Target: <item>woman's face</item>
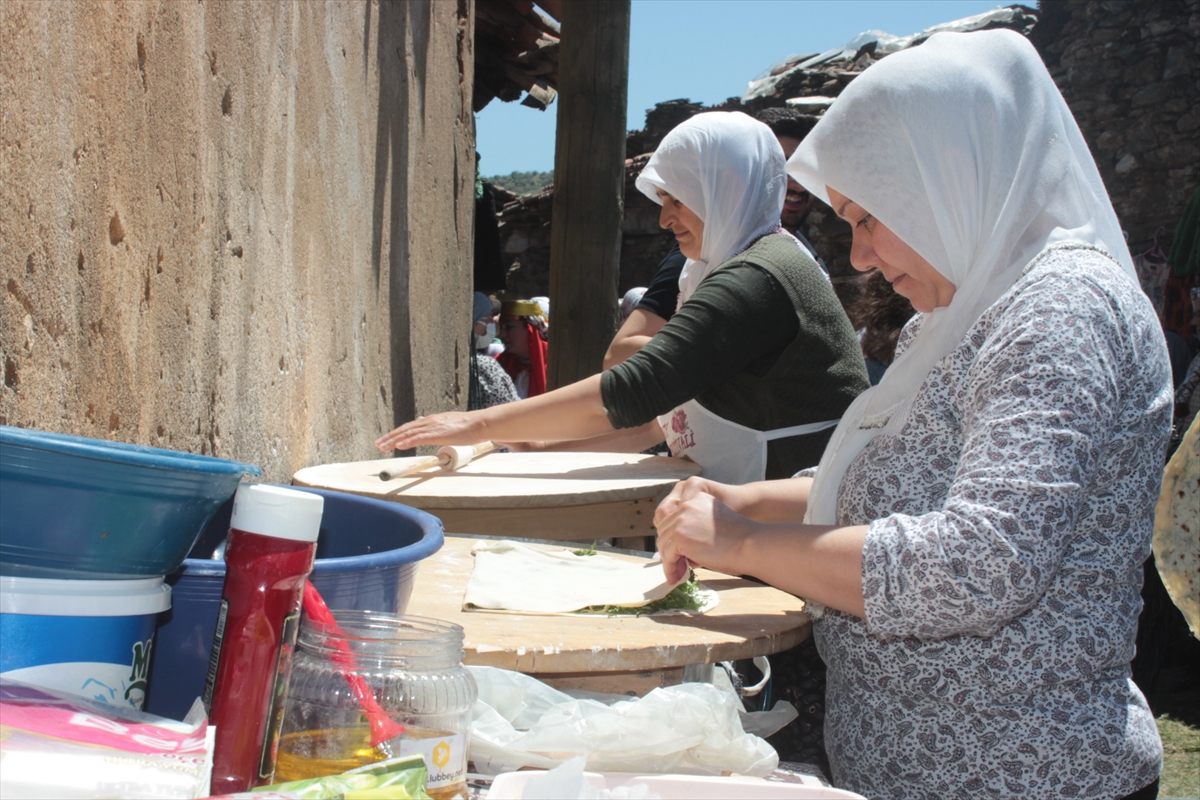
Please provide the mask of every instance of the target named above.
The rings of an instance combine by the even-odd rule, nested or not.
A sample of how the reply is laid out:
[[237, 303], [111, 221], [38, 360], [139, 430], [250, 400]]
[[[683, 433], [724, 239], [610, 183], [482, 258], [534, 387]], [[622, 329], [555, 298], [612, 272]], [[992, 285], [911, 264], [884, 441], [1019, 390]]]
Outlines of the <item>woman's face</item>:
[[704, 222], [690, 209], [674, 197], [660, 189], [655, 189], [662, 202], [662, 208], [660, 214], [660, 227], [671, 229], [677, 240], [681, 252], [685, 257], [695, 260], [700, 260], [703, 240]]
[[498, 327], [498, 335], [505, 347], [505, 351], [521, 358], [529, 358], [529, 332], [525, 322], [519, 318], [510, 318], [502, 317]]
[[926, 312], [949, 305], [956, 291], [956, 286], [890, 230], [853, 201], [827, 186], [827, 191], [832, 207], [839, 216], [851, 224], [853, 231], [853, 241], [850, 259], [853, 268], [864, 272], [877, 267], [896, 292], [909, 300], [917, 311]]

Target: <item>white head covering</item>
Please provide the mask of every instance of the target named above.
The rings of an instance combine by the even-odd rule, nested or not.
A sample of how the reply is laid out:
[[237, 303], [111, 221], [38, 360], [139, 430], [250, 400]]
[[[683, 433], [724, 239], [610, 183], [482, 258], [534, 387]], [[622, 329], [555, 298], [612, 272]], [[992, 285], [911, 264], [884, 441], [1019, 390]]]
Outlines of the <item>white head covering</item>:
[[783, 150], [769, 127], [740, 112], [709, 112], [696, 115], [674, 128], [667, 135], [636, 180], [637, 188], [661, 206], [656, 187], [676, 198], [704, 221], [700, 260], [687, 260], [678, 281], [684, 302], [707, 275], [759, 237], [777, 230], [786, 190]]
[[810, 497], [806, 522], [835, 525], [837, 493], [847, 467], [876, 434], [900, 430], [916, 392], [934, 365], [956, 347], [976, 320], [1016, 282], [1030, 261], [1049, 245], [1072, 240], [1091, 244], [1112, 254], [1131, 277], [1135, 272], [1121, 230], [1091, 155], [1066, 104], [1030, 42], [1015, 32], [1001, 30], [969, 33], [937, 33], [920, 46], [888, 56], [852, 82], [788, 161], [787, 172], [815, 195], [828, 203], [828, 185], [873, 215], [957, 287], [951, 303], [928, 314], [917, 337], [887, 371], [880, 384], [861, 395], [845, 413], [822, 458]]

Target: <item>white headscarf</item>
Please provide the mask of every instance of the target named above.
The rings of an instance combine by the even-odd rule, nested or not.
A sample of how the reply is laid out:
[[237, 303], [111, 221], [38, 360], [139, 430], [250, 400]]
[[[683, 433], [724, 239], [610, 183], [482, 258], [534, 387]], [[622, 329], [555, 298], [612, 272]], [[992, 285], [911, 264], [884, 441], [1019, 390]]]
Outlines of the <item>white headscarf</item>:
[[679, 280], [681, 300], [685, 302], [709, 273], [764, 234], [777, 231], [786, 189], [783, 150], [769, 127], [740, 112], [709, 112], [696, 115], [674, 128], [665, 137], [635, 182], [637, 188], [661, 206], [656, 187], [678, 199], [705, 223], [699, 260], [687, 259]]
[[917, 391], [934, 365], [956, 347], [976, 320], [1016, 282], [1032, 259], [1051, 244], [1068, 241], [1089, 243], [1113, 255], [1131, 277], [1135, 275], [1121, 229], [1091, 155], [1066, 104], [1032, 45], [1017, 33], [1001, 30], [969, 33], [937, 33], [920, 46], [888, 56], [852, 82], [788, 161], [787, 172], [815, 195], [828, 203], [827, 185], [850, 199], [885, 225], [957, 287], [951, 303], [928, 314], [916, 338], [886, 372], [880, 384], [861, 395], [845, 413], [822, 458], [810, 497], [806, 522], [835, 525], [837, 493], [847, 467], [876, 434], [899, 432]]

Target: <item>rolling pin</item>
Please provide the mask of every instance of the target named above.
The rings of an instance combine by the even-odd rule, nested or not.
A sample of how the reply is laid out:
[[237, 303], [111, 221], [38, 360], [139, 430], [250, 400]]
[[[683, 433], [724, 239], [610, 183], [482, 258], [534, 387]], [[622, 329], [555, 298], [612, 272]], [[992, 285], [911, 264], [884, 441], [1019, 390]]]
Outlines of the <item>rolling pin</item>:
[[380, 479], [386, 481], [436, 466], [448, 471], [455, 471], [473, 460], [497, 449], [495, 442], [488, 441], [472, 446], [443, 446], [435, 456], [422, 457], [396, 468], [382, 470], [379, 474]]

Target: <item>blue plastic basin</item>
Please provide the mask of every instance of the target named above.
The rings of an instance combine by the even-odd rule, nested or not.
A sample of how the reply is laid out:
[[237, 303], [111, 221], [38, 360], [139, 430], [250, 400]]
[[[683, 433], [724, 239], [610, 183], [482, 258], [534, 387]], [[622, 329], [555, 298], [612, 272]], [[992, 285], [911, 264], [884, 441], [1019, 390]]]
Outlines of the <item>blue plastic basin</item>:
[[[405, 613], [412, 591], [418, 562], [438, 551], [444, 542], [441, 519], [406, 505], [339, 492], [291, 486], [285, 488], [320, 494], [325, 500], [312, 581], [330, 608]], [[151, 713], [180, 720], [203, 691], [225, 574], [225, 562], [209, 557], [226, 538], [232, 509], [232, 499], [213, 516], [193, 550], [194, 558], [185, 559], [182, 568], [166, 578], [173, 590], [171, 610], [160, 615], [152, 659], [151, 684], [145, 709]]]
[[179, 567], [215, 511], [233, 495], [243, 475], [262, 476], [255, 465], [170, 450], [0, 425], [0, 574], [17, 577], [84, 579], [129, 579], [167, 575]]

